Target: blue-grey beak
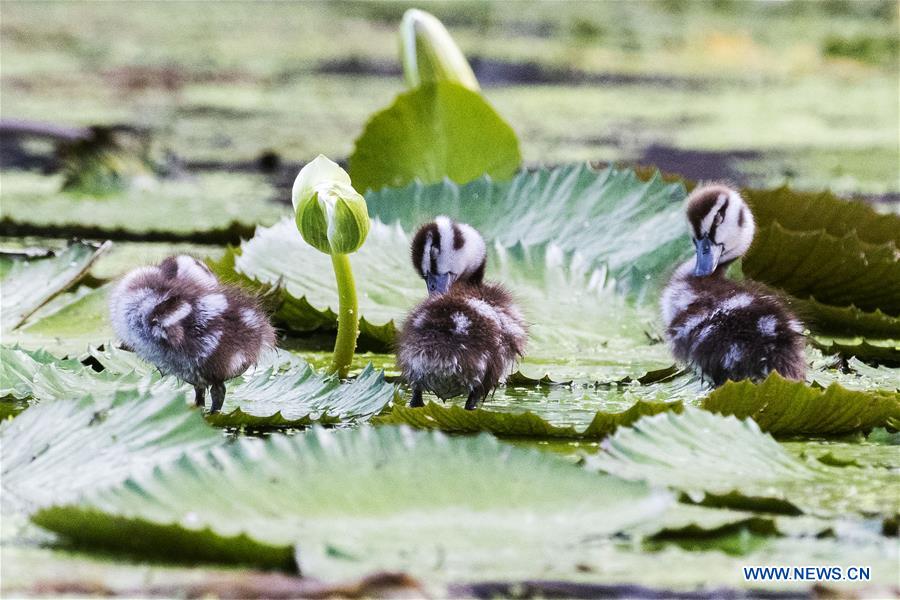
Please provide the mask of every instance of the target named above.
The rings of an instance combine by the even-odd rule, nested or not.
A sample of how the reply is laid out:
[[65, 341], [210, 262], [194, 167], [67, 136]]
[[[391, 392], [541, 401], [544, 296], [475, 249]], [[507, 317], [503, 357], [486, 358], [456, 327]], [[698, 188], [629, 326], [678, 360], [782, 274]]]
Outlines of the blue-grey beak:
[[436, 274], [438, 273], [429, 273], [425, 278], [429, 295], [442, 294], [448, 291], [453, 281], [453, 275], [450, 273]]
[[702, 237], [702, 238], [695, 240], [696, 258], [694, 276], [708, 276], [716, 269], [721, 252], [721, 249], [710, 240], [707, 234]]

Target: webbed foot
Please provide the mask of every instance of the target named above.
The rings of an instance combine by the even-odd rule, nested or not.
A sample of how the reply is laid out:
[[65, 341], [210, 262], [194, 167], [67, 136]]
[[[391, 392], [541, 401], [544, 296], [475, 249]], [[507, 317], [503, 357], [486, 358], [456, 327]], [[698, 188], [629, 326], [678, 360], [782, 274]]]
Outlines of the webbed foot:
[[475, 410], [480, 402], [483, 401], [484, 397], [486, 396], [480, 388], [476, 388], [469, 393], [465, 406], [465, 410]]

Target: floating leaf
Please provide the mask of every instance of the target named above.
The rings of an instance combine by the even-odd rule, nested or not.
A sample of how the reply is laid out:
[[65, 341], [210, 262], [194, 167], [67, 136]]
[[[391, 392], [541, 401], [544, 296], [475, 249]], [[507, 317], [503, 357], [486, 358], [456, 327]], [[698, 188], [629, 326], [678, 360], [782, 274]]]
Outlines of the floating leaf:
[[43, 403], [30, 407], [14, 419], [0, 424], [2, 502], [4, 521], [53, 503], [72, 502], [84, 493], [121, 482], [130, 476], [146, 471], [192, 450], [210, 448], [223, 442], [221, 434], [204, 423], [198, 411], [190, 410], [182, 393], [140, 393], [136, 391], [124, 391], [97, 401], [89, 397]]
[[818, 440], [788, 441], [781, 443], [785, 448], [798, 457], [805, 459], [811, 458], [833, 466], [848, 466], [866, 468], [873, 468], [896, 469], [900, 468], [900, 446], [896, 445], [876, 443], [860, 435], [858, 439], [850, 441], [838, 440]]
[[[4, 273], [1, 285], [3, 290], [0, 322], [5, 333], [21, 325], [28, 317], [58, 294], [71, 287], [86, 274], [92, 264], [110, 246], [108, 242], [100, 245], [84, 242], [75, 242], [58, 254], [48, 258], [17, 260], [5, 257], [0, 260], [7, 264], [3, 268]], [[4, 195], [4, 210], [6, 210], [6, 200]]]
[[880, 339], [889, 338], [900, 339], [900, 317], [892, 317], [879, 310], [868, 312], [862, 310], [852, 305], [839, 307], [829, 305], [818, 302], [814, 298], [802, 299], [792, 299], [790, 304], [807, 325], [818, 335], [825, 336], [830, 335], [855, 337], [862, 336], [868, 336], [873, 339]]
[[[314, 423], [329, 424], [364, 421], [383, 410], [394, 397], [394, 386], [385, 382], [383, 374], [369, 366], [350, 382], [342, 383], [335, 378], [321, 375], [300, 359], [284, 351], [265, 353], [256, 368], [230, 382], [221, 413], [206, 416], [211, 424], [224, 427], [245, 427], [261, 428], [306, 426]], [[3, 367], [0, 389], [14, 389], [16, 398], [31, 397], [48, 401], [91, 394], [95, 397], [111, 396], [122, 390], [167, 390], [190, 393], [193, 388], [170, 377], [161, 377], [152, 366], [137, 359], [132, 353], [112, 348], [91, 351], [92, 362], [104, 369], [99, 373], [74, 361], [49, 361], [43, 364], [31, 358], [29, 353], [17, 348], [0, 347], [0, 358], [12, 365], [9, 377]]]
[[753, 245], [741, 264], [744, 274], [751, 278], [784, 290], [801, 299], [813, 297], [819, 302], [834, 306], [854, 306], [866, 311], [880, 310], [892, 316], [900, 314], [900, 254], [893, 242], [876, 245], [863, 242], [853, 230], [839, 238], [824, 231], [796, 232], [785, 229], [777, 221], [758, 229]]
[[665, 281], [663, 275], [691, 253], [691, 249], [682, 211], [685, 190], [681, 184], [666, 184], [658, 175], [642, 182], [633, 171], [612, 168], [596, 171], [584, 163], [569, 166], [520, 173], [510, 181], [497, 181], [484, 177], [461, 186], [447, 181], [437, 184], [414, 183], [400, 189], [385, 189], [367, 194], [367, 203], [371, 214], [390, 224], [398, 222], [409, 232], [441, 213], [468, 223], [481, 232], [489, 242], [526, 253], [531, 248], [550, 244], [568, 254], [574, 254], [587, 271], [599, 270], [600, 285], [613, 282], [622, 290], [638, 293], [648, 288], [657, 290]]
[[[669, 494], [613, 477], [601, 477], [542, 454], [502, 445], [489, 436], [455, 438], [392, 427], [328, 431], [318, 429], [292, 436], [273, 436], [264, 440], [242, 440], [206, 453], [195, 453], [78, 502], [41, 510], [34, 522], [77, 543], [102, 548], [156, 553], [165, 548], [169, 560], [208, 559], [203, 543], [215, 535], [217, 560], [247, 561], [266, 567], [279, 567], [296, 542], [301, 570], [307, 576], [327, 577], [348, 571], [398, 570], [475, 578], [488, 575], [544, 572], [558, 563], [558, 554], [573, 555], [592, 538], [603, 538], [661, 513], [670, 502]], [[254, 553], [241, 547], [248, 538], [269, 551]], [[519, 560], [522, 547], [535, 550], [526, 563]], [[199, 498], [216, 498], [199, 505]]]
[[869, 392], [880, 390], [900, 392], [900, 368], [882, 365], [874, 366], [869, 365], [856, 358], [851, 358], [843, 364], [841, 369], [829, 368], [814, 368], [808, 372], [807, 380], [820, 387], [825, 388], [836, 383], [850, 390]]
[[275, 192], [263, 177], [245, 174], [209, 173], [183, 179], [163, 180], [145, 188], [135, 188], [99, 197], [80, 195], [76, 198], [59, 190], [60, 178], [12, 171], [3, 174], [3, 217], [0, 228], [7, 235], [43, 235], [57, 237], [79, 236], [83, 238], [138, 239], [167, 241], [190, 240], [201, 242], [235, 243], [243, 237], [249, 237], [257, 224], [271, 224], [290, 211], [274, 201]]
[[[761, 384], [731, 382], [712, 392], [693, 377], [686, 375], [659, 383], [644, 385], [633, 384], [592, 388], [577, 386], [543, 386], [536, 388], [508, 386], [499, 389], [476, 411], [466, 411], [456, 404], [429, 403], [417, 409], [396, 405], [377, 421], [457, 433], [486, 431], [503, 436], [573, 439], [603, 439], [619, 427], [629, 425], [642, 417], [668, 411], [680, 412], [684, 406], [697, 406], [714, 412], [754, 418], [763, 430], [781, 436], [804, 434], [823, 436], [864, 431], [889, 424], [892, 418], [900, 418], [900, 393], [876, 389], [848, 390], [834, 382], [827, 390], [797, 382], [789, 382], [774, 374]], [[868, 388], [887, 385], [877, 378], [870, 376]], [[830, 381], [847, 382], [851, 376], [844, 376]], [[826, 370], [815, 372], [826, 376]]]
[[682, 414], [666, 413], [642, 419], [629, 428], [621, 428], [603, 443], [605, 452], [585, 458], [590, 467], [629, 479], [669, 486], [685, 492], [692, 500], [733, 507], [785, 511], [799, 511], [824, 517], [855, 513], [894, 518], [900, 511], [900, 488], [888, 470], [830, 466], [817, 462], [805, 462], [793, 456], [768, 435], [763, 433], [754, 421], [720, 416], [700, 409], [686, 408]]
[[891, 419], [900, 419], [900, 392], [879, 390], [867, 392], [849, 390], [835, 383], [824, 390], [798, 382], [787, 380], [773, 372], [766, 380], [759, 384], [754, 384], [748, 381], [730, 382], [714, 391], [700, 403], [703, 408], [710, 411], [742, 418], [751, 417], [765, 431], [782, 436], [806, 434], [813, 435], [831, 435], [866, 430], [887, 425]]
[[108, 318], [107, 294], [112, 284], [93, 289], [83, 285], [73, 291], [60, 294], [33, 314], [25, 324], [3, 336], [4, 343], [16, 343], [29, 348], [43, 348], [57, 354], [78, 354], [84, 351], [89, 344], [99, 339], [109, 339], [114, 335]]
[[79, 369], [84, 368], [78, 360], [70, 360], [61, 361], [45, 350], [27, 351], [18, 347], [0, 346], [0, 398], [8, 398], [23, 399], [32, 397], [35, 384], [35, 375], [44, 365], [53, 364], [62, 364], [71, 369]]
[[835, 237], [843, 237], [853, 231], [862, 242], [878, 245], [891, 242], [900, 248], [900, 219], [897, 215], [879, 214], [870, 205], [860, 201], [849, 201], [841, 199], [828, 192], [817, 193], [796, 191], [783, 186], [771, 190], [751, 189], [742, 190], [742, 194], [751, 206], [755, 219], [759, 225], [766, 226], [776, 221], [786, 229], [797, 232], [823, 230]]
[[[486, 431], [501, 436], [512, 436], [546, 438], [602, 439], [621, 426], [628, 426], [642, 417], [671, 410], [680, 411], [683, 407], [682, 402], [647, 402], [639, 400], [626, 410], [619, 412], [596, 411], [587, 426], [581, 429], [571, 425], [555, 425], [543, 417], [530, 411], [520, 412], [499, 412], [489, 407], [468, 411], [459, 405], [442, 406], [431, 401], [421, 408], [411, 408], [395, 404], [389, 413], [377, 419], [381, 423], [406, 424], [423, 429], [435, 429], [456, 433], [468, 433]], [[565, 412], [566, 417], [572, 417]]]
[[875, 339], [857, 336], [851, 337], [835, 337], [820, 335], [814, 335], [807, 339], [816, 347], [828, 354], [839, 354], [843, 356], [858, 358], [891, 364], [900, 364], [900, 337], [893, 339]]
[[463, 184], [486, 174], [498, 179], [511, 178], [521, 163], [518, 141], [512, 129], [493, 109], [480, 94], [452, 82], [438, 82], [421, 86], [398, 96], [390, 107], [374, 115], [357, 141], [349, 162], [349, 171], [355, 187], [360, 190], [377, 189], [387, 186], [400, 186], [416, 180], [434, 182], [446, 178]]

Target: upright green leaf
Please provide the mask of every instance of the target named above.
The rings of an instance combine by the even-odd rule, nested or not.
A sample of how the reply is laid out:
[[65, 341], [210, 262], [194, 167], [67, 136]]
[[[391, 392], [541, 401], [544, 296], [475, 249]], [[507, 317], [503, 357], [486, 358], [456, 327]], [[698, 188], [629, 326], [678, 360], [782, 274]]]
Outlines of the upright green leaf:
[[853, 305], [845, 306], [834, 306], [821, 303], [811, 297], [807, 299], [791, 299], [791, 305], [797, 313], [816, 334], [825, 336], [829, 335], [854, 337], [859, 336], [868, 336], [874, 339], [900, 339], [900, 317], [892, 317], [877, 309], [871, 312], [864, 311]]
[[401, 60], [407, 85], [412, 89], [421, 85], [443, 81], [454, 82], [476, 92], [481, 91], [478, 82], [467, 60], [443, 24], [431, 14], [419, 9], [410, 9], [405, 12], [400, 26]]
[[446, 178], [459, 183], [465, 183], [486, 174], [499, 179], [511, 178], [521, 163], [518, 140], [510, 127], [478, 93], [454, 83], [439, 82], [422, 86], [398, 96], [392, 106], [374, 115], [357, 141], [349, 162], [349, 170], [354, 186], [361, 190], [404, 185], [412, 181], [435, 182]]

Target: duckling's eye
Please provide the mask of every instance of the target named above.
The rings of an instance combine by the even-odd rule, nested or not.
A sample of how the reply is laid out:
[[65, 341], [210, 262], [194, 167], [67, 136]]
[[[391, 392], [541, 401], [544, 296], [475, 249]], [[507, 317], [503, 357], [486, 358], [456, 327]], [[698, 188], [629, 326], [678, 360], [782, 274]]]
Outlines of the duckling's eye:
[[723, 213], [719, 213], [716, 215], [715, 222], [718, 226], [719, 225], [724, 221], [724, 215]]

